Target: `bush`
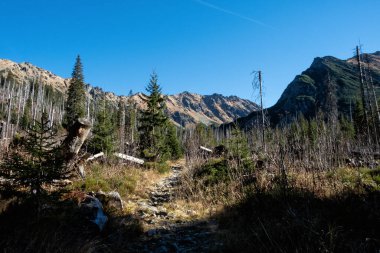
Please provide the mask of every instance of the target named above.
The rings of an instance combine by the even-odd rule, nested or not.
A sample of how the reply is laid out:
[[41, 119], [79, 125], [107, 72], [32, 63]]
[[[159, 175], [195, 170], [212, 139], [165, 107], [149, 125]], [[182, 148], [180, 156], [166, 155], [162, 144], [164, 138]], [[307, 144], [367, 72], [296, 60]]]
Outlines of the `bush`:
[[203, 165], [196, 171], [194, 176], [198, 178], [202, 178], [205, 180], [205, 184], [208, 185], [213, 185], [221, 182], [225, 182], [229, 180], [228, 173], [228, 165], [226, 160], [224, 159], [216, 159], [210, 161]]
[[380, 167], [375, 168], [377, 169], [368, 169], [367, 172], [366, 172], [377, 185], [378, 187], [380, 184]]

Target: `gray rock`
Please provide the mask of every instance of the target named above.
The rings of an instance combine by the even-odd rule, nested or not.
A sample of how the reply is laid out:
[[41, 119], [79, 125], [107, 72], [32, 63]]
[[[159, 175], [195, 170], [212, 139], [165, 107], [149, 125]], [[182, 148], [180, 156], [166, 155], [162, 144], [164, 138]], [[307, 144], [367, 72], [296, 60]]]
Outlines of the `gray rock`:
[[103, 230], [104, 227], [108, 219], [106, 215], [104, 214], [103, 207], [100, 201], [95, 197], [88, 195], [84, 198], [84, 200], [78, 205], [80, 206], [80, 210], [85, 217], [97, 225], [100, 231]]
[[108, 194], [109, 201], [108, 202], [108, 206], [112, 208], [112, 207], [117, 209], [119, 210], [123, 210], [124, 208], [123, 202], [119, 193], [114, 191], [110, 192]]
[[121, 211], [124, 209], [124, 205], [120, 195], [118, 192], [112, 191], [108, 193], [102, 192], [104, 191], [99, 190], [95, 195], [102, 203], [106, 208], [111, 209], [115, 209]]

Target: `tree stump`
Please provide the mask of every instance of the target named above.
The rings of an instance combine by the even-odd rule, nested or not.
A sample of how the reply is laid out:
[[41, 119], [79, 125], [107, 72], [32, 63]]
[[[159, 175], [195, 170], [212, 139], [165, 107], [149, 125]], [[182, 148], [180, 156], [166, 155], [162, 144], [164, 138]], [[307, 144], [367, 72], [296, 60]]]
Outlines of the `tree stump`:
[[[72, 168], [78, 164], [81, 164], [81, 161], [77, 159], [79, 151], [90, 132], [92, 125], [89, 120], [83, 118], [79, 118], [69, 130], [67, 137], [64, 140], [61, 146], [61, 152], [64, 162], [68, 168]], [[83, 169], [78, 171], [81, 176], [84, 177], [84, 173]]]

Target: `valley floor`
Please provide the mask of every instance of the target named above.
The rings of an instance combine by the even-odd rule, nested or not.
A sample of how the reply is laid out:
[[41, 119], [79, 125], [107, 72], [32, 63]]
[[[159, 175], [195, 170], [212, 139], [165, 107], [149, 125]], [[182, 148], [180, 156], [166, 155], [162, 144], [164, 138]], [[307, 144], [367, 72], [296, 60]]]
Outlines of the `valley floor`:
[[[285, 176], [268, 169], [256, 169], [253, 180], [239, 181], [239, 177], [232, 175], [224, 177], [225, 160], [218, 158], [201, 162], [191, 174], [191, 167], [182, 160], [175, 162], [164, 170], [148, 168], [135, 168], [122, 165], [112, 166], [106, 163], [94, 163], [89, 170], [85, 181], [78, 181], [68, 188], [68, 196], [44, 204], [40, 213], [33, 212], [33, 204], [27, 199], [4, 208], [0, 204], [0, 252], [58, 252], [92, 252], [96, 253], [111, 252], [263, 252], [378, 252], [380, 248], [380, 178], [380, 168], [339, 168], [329, 171], [311, 171], [289, 169]], [[101, 189], [105, 191], [117, 190], [125, 201], [124, 210], [116, 212], [104, 209], [109, 219], [102, 231], [83, 216], [76, 200], [87, 193]]]

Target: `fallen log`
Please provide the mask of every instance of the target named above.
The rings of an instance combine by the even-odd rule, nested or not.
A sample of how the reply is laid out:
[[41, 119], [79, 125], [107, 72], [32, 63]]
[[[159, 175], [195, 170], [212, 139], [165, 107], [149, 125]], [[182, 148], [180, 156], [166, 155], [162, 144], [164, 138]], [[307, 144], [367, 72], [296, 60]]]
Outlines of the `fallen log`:
[[212, 150], [203, 146], [198, 147], [203, 151], [205, 151], [210, 153], [214, 152]]
[[104, 156], [104, 154], [105, 153], [101, 152], [100, 153], [93, 155], [86, 159], [86, 161], [90, 161], [96, 159], [96, 158]]
[[120, 153], [114, 153], [115, 156], [122, 159], [132, 162], [136, 163], [141, 165], [144, 164], [144, 160], [131, 156]]

